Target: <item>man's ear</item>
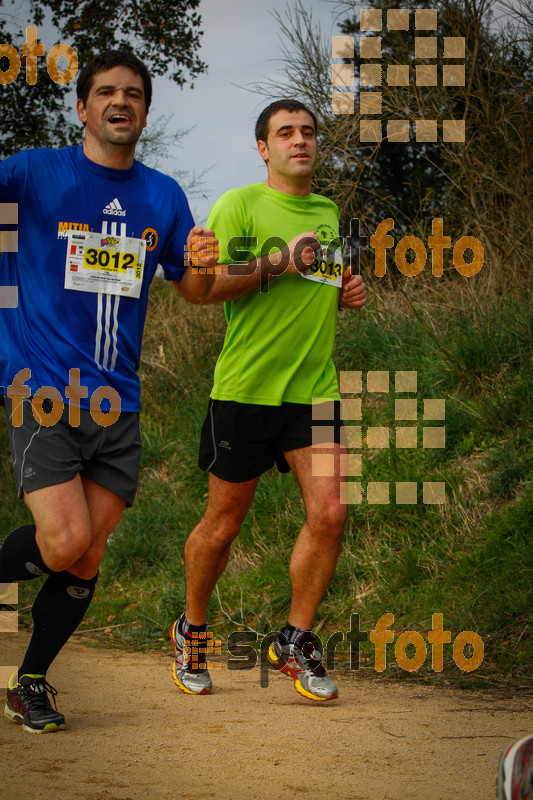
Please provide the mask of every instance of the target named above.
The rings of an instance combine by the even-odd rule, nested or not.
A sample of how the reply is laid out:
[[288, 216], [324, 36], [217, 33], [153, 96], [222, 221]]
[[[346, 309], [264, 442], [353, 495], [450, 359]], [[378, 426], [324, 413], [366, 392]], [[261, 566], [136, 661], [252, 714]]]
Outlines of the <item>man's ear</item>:
[[83, 100], [80, 98], [77, 99], [76, 106], [78, 116], [83, 125], [86, 125], [87, 120], [87, 116], [86, 111]]
[[260, 139], [257, 143], [258, 152], [266, 163], [268, 163], [268, 147], [267, 143]]

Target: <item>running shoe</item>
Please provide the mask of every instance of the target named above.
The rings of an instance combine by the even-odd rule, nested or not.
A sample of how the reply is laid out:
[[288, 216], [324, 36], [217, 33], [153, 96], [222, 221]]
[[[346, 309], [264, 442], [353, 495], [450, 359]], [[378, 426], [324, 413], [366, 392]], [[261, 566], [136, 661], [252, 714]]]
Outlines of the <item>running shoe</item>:
[[171, 626], [170, 637], [175, 655], [175, 659], [172, 669], [173, 678], [179, 689], [188, 694], [201, 695], [210, 694], [213, 688], [211, 679], [208, 670], [198, 668], [197, 664], [205, 663], [206, 655], [206, 647], [200, 643], [201, 639], [195, 638], [189, 633], [183, 635], [181, 632], [184, 614]]
[[533, 736], [529, 736], [510, 743], [504, 751], [500, 759], [497, 786], [497, 794], [498, 800], [533, 800]]
[[305, 632], [300, 634], [294, 643], [283, 644], [278, 640], [274, 641], [269, 648], [267, 656], [268, 660], [272, 666], [293, 678], [296, 691], [303, 696], [313, 700], [322, 701], [332, 700], [338, 697], [337, 687], [322, 665], [320, 651], [316, 649], [316, 638], [311, 634]]
[[[7, 701], [4, 711], [5, 716], [13, 721], [22, 723], [22, 728], [26, 731], [39, 734], [53, 732], [66, 728], [64, 716], [57, 711], [55, 699], [57, 692], [46, 680], [45, 676], [23, 675], [17, 683], [17, 673], [13, 673], [10, 678], [7, 693]], [[51, 705], [49, 696], [53, 699], [54, 709]]]

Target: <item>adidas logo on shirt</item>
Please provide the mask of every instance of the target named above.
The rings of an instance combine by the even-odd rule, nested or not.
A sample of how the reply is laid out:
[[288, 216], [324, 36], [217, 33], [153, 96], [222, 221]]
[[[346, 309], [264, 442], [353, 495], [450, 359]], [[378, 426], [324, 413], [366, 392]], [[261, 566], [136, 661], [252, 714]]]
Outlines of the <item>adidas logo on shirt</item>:
[[118, 216], [126, 216], [126, 211], [122, 209], [122, 207], [117, 197], [110, 202], [103, 210], [103, 214]]

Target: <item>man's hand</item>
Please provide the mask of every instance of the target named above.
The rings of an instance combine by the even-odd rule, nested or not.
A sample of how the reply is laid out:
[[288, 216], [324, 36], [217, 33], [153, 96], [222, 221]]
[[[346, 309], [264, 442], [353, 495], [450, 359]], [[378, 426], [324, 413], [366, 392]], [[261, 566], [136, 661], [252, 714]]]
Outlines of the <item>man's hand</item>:
[[343, 283], [341, 291], [339, 304], [343, 308], [347, 309], [362, 308], [366, 302], [366, 290], [362, 275], [358, 275], [352, 276], [350, 268], [345, 271], [343, 278]]
[[220, 256], [218, 244], [214, 231], [209, 229], [204, 229], [200, 226], [194, 226], [189, 233], [187, 239], [185, 256], [188, 263], [192, 268], [194, 274], [216, 274], [220, 273], [220, 268], [216, 266]]
[[316, 237], [316, 231], [303, 233], [293, 238], [287, 245], [289, 252], [290, 259], [286, 271], [288, 273], [306, 272], [307, 268], [311, 266], [321, 249], [320, 243]]
[[220, 273], [220, 268], [216, 266], [219, 256], [218, 241], [215, 237], [214, 230], [204, 229], [200, 226], [194, 226], [188, 234], [185, 252], [185, 260], [188, 267], [180, 281], [174, 281], [174, 286], [185, 299], [194, 304], [200, 303], [205, 300], [213, 285], [215, 274]]

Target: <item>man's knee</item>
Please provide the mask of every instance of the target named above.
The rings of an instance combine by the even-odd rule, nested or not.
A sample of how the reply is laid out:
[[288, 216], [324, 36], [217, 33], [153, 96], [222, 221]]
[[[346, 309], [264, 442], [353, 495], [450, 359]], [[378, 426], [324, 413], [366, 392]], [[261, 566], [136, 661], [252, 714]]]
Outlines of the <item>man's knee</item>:
[[242, 521], [241, 517], [232, 514], [212, 516], [207, 513], [202, 522], [208, 532], [209, 539], [221, 547], [225, 547], [235, 539], [239, 532]]
[[37, 529], [36, 539], [44, 561], [50, 570], [54, 572], [60, 572], [66, 570], [83, 556], [89, 548], [91, 541], [91, 532], [87, 526], [73, 524], [67, 524], [58, 529]]
[[98, 574], [98, 570], [105, 553], [105, 543], [96, 545], [93, 543], [83, 554], [80, 559], [72, 563], [68, 571], [71, 573], [84, 580], [91, 580], [94, 576]]
[[330, 498], [325, 500], [314, 508], [307, 516], [307, 522], [313, 531], [332, 539], [337, 539], [342, 537], [347, 514], [347, 505], [341, 504], [337, 498]]

